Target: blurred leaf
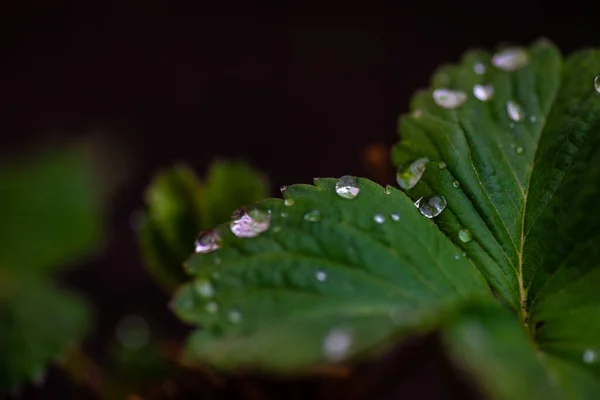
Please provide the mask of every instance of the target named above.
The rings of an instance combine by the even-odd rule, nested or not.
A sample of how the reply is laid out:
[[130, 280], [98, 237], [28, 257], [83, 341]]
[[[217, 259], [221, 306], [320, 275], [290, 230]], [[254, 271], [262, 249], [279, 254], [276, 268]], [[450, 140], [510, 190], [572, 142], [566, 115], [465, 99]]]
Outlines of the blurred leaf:
[[146, 192], [147, 212], [142, 215], [140, 222], [139, 240], [147, 267], [156, 280], [171, 292], [180, 283], [185, 280], [185, 274], [182, 267], [185, 260], [194, 249], [194, 241], [200, 231], [207, 229], [213, 225], [228, 220], [234, 210], [245, 204], [257, 201], [267, 195], [266, 182], [259, 173], [244, 163], [217, 161], [210, 165], [205, 183], [201, 182], [189, 166], [180, 164], [158, 173]]

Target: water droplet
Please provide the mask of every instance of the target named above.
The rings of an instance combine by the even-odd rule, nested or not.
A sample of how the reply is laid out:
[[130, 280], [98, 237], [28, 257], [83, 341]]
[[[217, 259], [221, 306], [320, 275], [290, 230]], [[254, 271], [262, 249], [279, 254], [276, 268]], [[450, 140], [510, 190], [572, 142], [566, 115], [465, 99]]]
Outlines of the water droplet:
[[214, 288], [212, 284], [209, 280], [204, 278], [201, 278], [195, 281], [194, 287], [197, 293], [202, 297], [209, 298], [213, 296], [215, 292]]
[[529, 63], [529, 57], [525, 49], [518, 47], [511, 47], [503, 50], [495, 54], [492, 59], [492, 63], [495, 67], [504, 71], [515, 71], [522, 68]]
[[428, 218], [433, 218], [438, 216], [446, 207], [447, 203], [444, 197], [435, 195], [436, 196], [422, 197], [415, 202], [415, 206], [418, 208], [422, 215]]
[[323, 352], [326, 359], [333, 362], [340, 361], [346, 358], [350, 349], [352, 342], [352, 337], [348, 331], [341, 329], [333, 329], [328, 332], [323, 341], [322, 346]]
[[313, 210], [308, 212], [304, 214], [304, 219], [311, 222], [316, 222], [320, 221], [321, 217], [320, 211], [316, 209]]
[[461, 257], [457, 254], [457, 255], [454, 256], [454, 259], [457, 260]]
[[475, 73], [479, 75], [481, 75], [485, 74], [486, 70], [486, 66], [483, 63], [479, 62], [475, 64], [473, 68]]
[[466, 229], [462, 229], [458, 231], [458, 236], [461, 241], [465, 243], [468, 243], [472, 241], [472, 236], [470, 231]]
[[600, 93], [600, 75], [599, 75], [595, 77], [594, 82], [594, 86], [596, 91]]
[[195, 245], [195, 253], [208, 253], [213, 251], [219, 249], [220, 245], [220, 236], [217, 230], [208, 230], [201, 232], [196, 240]]
[[212, 314], [216, 313], [218, 311], [218, 307], [219, 308], [217, 303], [213, 301], [212, 301], [208, 303], [207, 303], [205, 307], [206, 311]]
[[474, 96], [478, 99], [482, 101], [487, 101], [491, 99], [492, 99], [494, 93], [494, 89], [493, 85], [489, 84], [481, 85], [483, 84], [478, 84], [474, 86], [473, 91]]
[[584, 363], [589, 364], [595, 363], [598, 360], [598, 356], [596, 352], [592, 349], [586, 349], [583, 354], [582, 359]]
[[286, 198], [284, 201], [285, 206], [289, 206], [287, 207], [294, 205], [294, 200], [290, 198]]
[[288, 216], [289, 215], [285, 212], [281, 212], [280, 214], [281, 218], [287, 218]]
[[358, 187], [356, 178], [349, 175], [345, 175], [340, 178], [336, 183], [335, 188], [336, 193], [341, 197], [347, 199], [354, 199], [358, 194], [360, 190]]
[[460, 188], [460, 182], [456, 180], [455, 179], [452, 183], [452, 186], [455, 188]]
[[522, 108], [518, 103], [511, 101], [507, 101], [506, 106], [506, 110], [509, 117], [512, 121], [516, 122], [520, 122], [524, 117], [524, 112]]
[[402, 189], [407, 190], [412, 189], [418, 182], [421, 178], [426, 169], [426, 166], [429, 161], [428, 159], [423, 157], [416, 160], [410, 163], [406, 163], [400, 166], [397, 171], [396, 178], [399, 185]]
[[381, 224], [385, 222], [385, 218], [381, 213], [377, 213], [374, 217], [374, 221], [379, 224]]
[[397, 213], [392, 213], [390, 216], [393, 221], [399, 221], [400, 219], [400, 215]]
[[229, 311], [228, 315], [228, 319], [231, 323], [235, 324], [240, 322], [242, 318], [242, 315], [240, 311], [236, 309], [233, 309]]
[[463, 252], [462, 255], [464, 257], [466, 257], [466, 252]]
[[239, 208], [232, 216], [233, 220], [230, 224], [230, 229], [235, 236], [242, 238], [248, 238], [255, 237], [268, 230], [270, 226], [270, 217], [268, 213], [258, 209], [253, 209], [248, 211], [244, 208]]
[[519, 146], [515, 148], [515, 152], [520, 155], [524, 153], [524, 148], [520, 146]]
[[535, 123], [537, 120], [536, 116], [532, 115], [529, 119], [531, 123]]
[[385, 189], [384, 190], [385, 194], [387, 195], [391, 194], [391, 187], [390, 185], [386, 185]]
[[317, 270], [315, 274], [315, 278], [320, 282], [326, 282], [328, 277], [327, 276], [326, 272], [321, 270]]
[[118, 323], [116, 327], [116, 337], [122, 346], [129, 349], [140, 349], [148, 344], [150, 337], [150, 329], [145, 319], [138, 315], [126, 315]]
[[443, 162], [439, 162], [438, 164], [438, 168], [441, 169], [446, 169], [447, 167], [446, 163], [442, 161]]
[[280, 187], [280, 192], [284, 192], [287, 188], [288, 187], [284, 185]]
[[467, 101], [467, 96], [465, 92], [458, 90], [453, 90], [445, 88], [437, 89], [433, 92], [433, 99], [436, 104], [440, 107], [447, 109], [453, 109], [459, 107]]

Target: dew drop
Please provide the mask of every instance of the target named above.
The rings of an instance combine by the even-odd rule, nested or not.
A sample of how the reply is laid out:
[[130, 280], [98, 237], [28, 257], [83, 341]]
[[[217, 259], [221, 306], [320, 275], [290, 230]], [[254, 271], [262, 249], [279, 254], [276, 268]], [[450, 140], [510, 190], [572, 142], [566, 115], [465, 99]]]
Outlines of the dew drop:
[[400, 215], [397, 213], [392, 213], [390, 216], [393, 221], [399, 221], [400, 219]]
[[536, 116], [532, 115], [529, 117], [529, 121], [532, 123], [535, 123], [537, 120]]
[[460, 182], [456, 180], [453, 180], [452, 185], [455, 188], [460, 188]]
[[200, 233], [197, 238], [195, 244], [195, 253], [208, 253], [213, 251], [219, 249], [220, 245], [220, 236], [217, 230], [207, 230]]
[[407, 190], [412, 189], [418, 182], [421, 178], [426, 169], [426, 166], [429, 161], [427, 158], [423, 157], [411, 162], [406, 163], [400, 166], [397, 171], [396, 178], [399, 185], [402, 189]]
[[595, 77], [594, 82], [594, 87], [596, 91], [600, 93], [600, 75], [599, 75]]
[[287, 207], [294, 205], [294, 200], [290, 198], [286, 198], [284, 201], [285, 206], [289, 206]]
[[586, 349], [583, 354], [582, 359], [584, 363], [589, 364], [595, 363], [598, 359], [598, 355], [597, 355], [596, 351], [595, 351], [591, 349]]
[[374, 217], [374, 221], [379, 224], [383, 224], [385, 222], [385, 218], [382, 213], [377, 213]]
[[422, 215], [428, 218], [433, 218], [438, 216], [446, 207], [447, 203], [444, 197], [435, 195], [435, 196], [422, 197], [417, 200], [414, 204], [418, 208]]
[[218, 311], [218, 307], [219, 308], [217, 303], [213, 301], [212, 301], [208, 303], [207, 303], [205, 307], [206, 311], [212, 314], [216, 313]]
[[340, 361], [346, 358], [350, 349], [352, 342], [352, 337], [348, 331], [341, 329], [331, 329], [324, 338], [322, 344], [322, 349], [326, 359], [333, 362]]
[[308, 212], [304, 214], [304, 219], [311, 222], [317, 222], [321, 220], [321, 214], [319, 210], [315, 209], [313, 210]]
[[466, 229], [462, 229], [458, 231], [458, 236], [461, 241], [465, 243], [468, 243], [472, 241], [472, 236], [470, 231]]
[[520, 155], [524, 153], [524, 148], [520, 146], [516, 147], [515, 150], [516, 154]]
[[447, 109], [453, 109], [459, 107], [467, 101], [467, 96], [465, 92], [458, 90], [453, 90], [445, 88], [437, 89], [433, 92], [433, 99], [436, 104], [440, 107]]
[[229, 311], [228, 315], [228, 319], [231, 323], [235, 324], [240, 322], [242, 318], [242, 315], [240, 311], [236, 309], [233, 309]]
[[248, 238], [255, 237], [268, 230], [270, 226], [270, 215], [262, 210], [254, 209], [248, 211], [244, 208], [240, 208], [234, 212], [230, 226], [231, 232], [236, 236], [242, 238]]
[[321, 270], [317, 270], [315, 274], [315, 278], [320, 282], [326, 282], [328, 278], [326, 272]]
[[473, 95], [478, 99], [482, 101], [487, 101], [492, 99], [494, 93], [494, 89], [493, 85], [489, 84], [481, 85], [483, 84], [478, 84], [474, 86], [473, 91]]
[[354, 199], [358, 194], [360, 190], [357, 184], [357, 180], [354, 176], [346, 175], [340, 178], [336, 183], [335, 188], [336, 193], [341, 197], [347, 199]]
[[459, 260], [460, 256], [459, 255], [455, 255], [454, 258], [455, 260]]
[[446, 163], [442, 161], [443, 162], [439, 162], [438, 164], [438, 168], [441, 169], [446, 169], [447, 167]]
[[495, 54], [492, 59], [492, 63], [495, 67], [504, 71], [515, 71], [522, 68], [529, 63], [529, 57], [527, 53], [524, 48], [518, 47], [511, 47], [503, 50]]
[[486, 66], [483, 63], [479, 62], [475, 64], [473, 68], [475, 73], [478, 75], [482, 75], [485, 74], [486, 70]]
[[214, 296], [215, 291], [213, 285], [208, 279], [202, 278], [195, 281], [194, 288], [198, 294], [202, 297], [207, 298]]
[[511, 101], [507, 101], [506, 105], [506, 109], [508, 116], [512, 121], [516, 122], [520, 122], [524, 117], [524, 112], [522, 108], [518, 103]]

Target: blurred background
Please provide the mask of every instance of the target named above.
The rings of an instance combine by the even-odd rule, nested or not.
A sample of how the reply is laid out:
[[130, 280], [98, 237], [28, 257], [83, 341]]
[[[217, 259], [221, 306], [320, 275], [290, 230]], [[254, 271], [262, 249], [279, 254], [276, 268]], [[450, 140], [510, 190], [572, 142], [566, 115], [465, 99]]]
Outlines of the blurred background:
[[[268, 177], [272, 196], [282, 184], [311, 183], [313, 176], [357, 175], [392, 184], [393, 172], [386, 157], [390, 146], [397, 141], [396, 120], [406, 110], [413, 91], [428, 86], [429, 77], [440, 64], [456, 62], [464, 51], [475, 46], [492, 50], [500, 42], [528, 43], [542, 36], [548, 37], [566, 53], [588, 46], [599, 46], [598, 6], [570, 4], [570, 10], [538, 1], [505, 7], [504, 13], [478, 14], [475, 4], [413, 5], [412, 9], [375, 7], [326, 13], [292, 6], [247, 10], [233, 8], [227, 13], [175, 10], [155, 2], [65, 2], [54, 0], [5, 3], [0, 26], [0, 100], [2, 107], [0, 122], [2, 161], [21, 159], [33, 149], [55, 149], [78, 142], [102, 170], [94, 184], [105, 205], [106, 228], [99, 248], [58, 274], [60, 284], [78, 293], [89, 305], [93, 318], [83, 346], [93, 370], [114, 366], [113, 345], [138, 348], [160, 339], [161, 355], [177, 345], [188, 331], [167, 309], [169, 299], [142, 266], [135, 230], [137, 211], [143, 208], [144, 191], [157, 170], [185, 160], [201, 177], [215, 157], [246, 161]], [[418, 395], [422, 398], [462, 398], [477, 397], [439, 352], [435, 338], [423, 338], [402, 346], [390, 357], [363, 367], [352, 379], [354, 390], [372, 391], [377, 399]], [[343, 389], [339, 381], [322, 378], [278, 383], [259, 377], [245, 377], [219, 385], [211, 377], [181, 374], [165, 382], [149, 398], [257, 398], [285, 396], [331, 396]], [[75, 382], [63, 371], [53, 366], [40, 382], [24, 386], [15, 394], [16, 398], [95, 398], [93, 386]], [[121, 333], [129, 326], [134, 335]]]

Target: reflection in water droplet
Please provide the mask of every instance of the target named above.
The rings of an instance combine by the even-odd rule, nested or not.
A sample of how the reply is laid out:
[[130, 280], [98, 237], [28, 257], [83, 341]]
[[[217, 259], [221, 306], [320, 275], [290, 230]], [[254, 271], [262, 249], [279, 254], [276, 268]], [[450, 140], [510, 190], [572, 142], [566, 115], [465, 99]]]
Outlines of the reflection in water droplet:
[[600, 93], [600, 75], [598, 76], [596, 76], [594, 80], [594, 86], [596, 91]]
[[400, 187], [405, 190], [412, 189], [418, 182], [422, 176], [426, 169], [426, 166], [429, 161], [427, 158], [420, 158], [412, 162], [405, 163], [398, 168], [396, 176], [397, 181]]
[[217, 230], [207, 230], [200, 233], [197, 238], [195, 244], [195, 252], [200, 253], [208, 253], [213, 251], [219, 249], [220, 245], [220, 236]]
[[206, 311], [210, 313], [216, 313], [218, 310], [218, 305], [216, 302], [212, 301], [208, 303], [207, 303], [205, 307]]
[[451, 109], [458, 108], [467, 101], [467, 96], [465, 92], [458, 90], [451, 90], [446, 88], [442, 88], [434, 91], [432, 95], [435, 103], [440, 107], [447, 109]]
[[457, 260], [461, 257], [459, 255], [455, 255], [454, 258], [456, 260]]
[[518, 103], [511, 101], [507, 101], [506, 106], [506, 110], [509, 117], [512, 121], [516, 122], [520, 122], [524, 117], [524, 112], [522, 108]]
[[511, 47], [503, 50], [495, 54], [492, 59], [492, 63], [495, 67], [504, 71], [515, 71], [522, 68], [529, 63], [529, 57], [525, 49], [518, 47]]
[[357, 184], [357, 180], [354, 176], [346, 175], [340, 178], [336, 183], [335, 188], [336, 193], [341, 197], [347, 199], [354, 199], [358, 194], [360, 190]]
[[460, 182], [456, 180], [455, 179], [452, 183], [453, 187], [456, 188], [460, 188]]
[[116, 336], [121, 345], [129, 349], [140, 349], [148, 344], [150, 337], [150, 329], [145, 319], [138, 315], [126, 315], [118, 323], [116, 327]]
[[280, 187], [280, 191], [283, 192], [288, 188], [284, 185]]
[[390, 216], [393, 221], [399, 221], [400, 219], [400, 215], [397, 213], [392, 213]]
[[520, 155], [524, 153], [524, 148], [520, 146], [519, 146], [515, 148], [515, 152]]
[[476, 74], [481, 75], [485, 74], [486, 70], [486, 66], [482, 63], [481, 64], [480, 62], [475, 64], [473, 69]]
[[294, 205], [294, 200], [290, 198], [286, 198], [284, 201], [285, 206], [289, 206], [287, 207]]
[[240, 311], [236, 309], [232, 309], [228, 314], [228, 319], [231, 323], [235, 324], [240, 322], [242, 318], [242, 315]]
[[582, 358], [584, 363], [589, 364], [595, 363], [598, 359], [598, 356], [596, 352], [592, 349], [586, 349], [583, 354]]
[[270, 226], [270, 215], [262, 210], [254, 209], [248, 211], [244, 208], [240, 208], [233, 214], [232, 219], [233, 219], [230, 225], [231, 232], [236, 236], [242, 238], [248, 238], [255, 237], [268, 230]]
[[377, 213], [374, 217], [374, 221], [379, 224], [381, 224], [385, 222], [385, 218], [381, 213]]
[[474, 86], [473, 91], [474, 96], [478, 99], [482, 101], [487, 101], [491, 99], [492, 99], [494, 93], [494, 89], [493, 85], [489, 84], [481, 85], [482, 84], [478, 84]]
[[443, 162], [439, 162], [438, 164], [438, 168], [441, 169], [446, 169], [447, 167], [446, 163], [442, 161]]
[[321, 270], [317, 270], [315, 274], [315, 278], [320, 282], [326, 282], [328, 277], [327, 276], [326, 272], [325, 272]]
[[328, 332], [323, 341], [322, 348], [325, 358], [329, 361], [333, 362], [340, 361], [346, 358], [350, 349], [352, 342], [352, 337], [348, 331], [341, 329], [333, 329]]
[[321, 217], [320, 211], [316, 209], [313, 210], [308, 212], [304, 214], [304, 219], [311, 222], [316, 222], [320, 221]]
[[433, 218], [439, 215], [446, 207], [447, 203], [444, 197], [435, 195], [435, 196], [422, 197], [415, 202], [415, 206], [418, 208], [422, 215], [428, 218]]
[[461, 241], [465, 243], [467, 243], [471, 242], [472, 238], [472, 236], [469, 230], [465, 229], [462, 229], [458, 231], [458, 236]]
[[214, 292], [214, 288], [212, 284], [208, 279], [204, 278], [200, 278], [194, 283], [194, 287], [197, 293], [202, 297], [208, 298], [214, 296], [215, 290]]

